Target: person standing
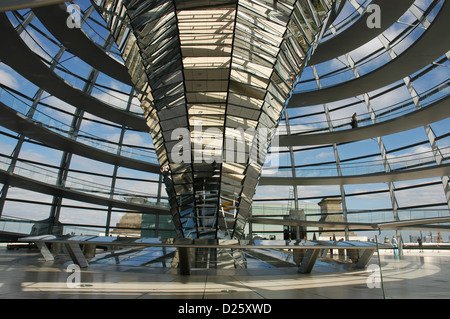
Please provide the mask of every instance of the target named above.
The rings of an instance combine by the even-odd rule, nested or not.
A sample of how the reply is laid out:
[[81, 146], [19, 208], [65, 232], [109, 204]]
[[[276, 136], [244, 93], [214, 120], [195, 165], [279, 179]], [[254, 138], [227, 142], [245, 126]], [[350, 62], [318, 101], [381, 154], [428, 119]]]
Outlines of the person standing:
[[394, 235], [392, 239], [392, 243], [394, 247], [393, 252], [394, 250], [394, 256], [398, 256], [398, 242], [396, 236]]
[[357, 114], [356, 112], [355, 112], [352, 117], [351, 119], [351, 123], [350, 124], [353, 129], [358, 127]]
[[422, 239], [420, 236], [417, 240], [419, 247], [420, 251], [419, 249], [419, 252], [423, 252]]

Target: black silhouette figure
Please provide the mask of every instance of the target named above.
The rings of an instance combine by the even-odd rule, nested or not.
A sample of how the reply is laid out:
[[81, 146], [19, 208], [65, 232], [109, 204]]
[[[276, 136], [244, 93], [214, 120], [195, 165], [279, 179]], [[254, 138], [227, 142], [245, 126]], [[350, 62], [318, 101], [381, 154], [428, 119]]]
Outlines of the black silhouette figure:
[[350, 124], [353, 129], [358, 127], [358, 122], [356, 116], [357, 118], [357, 113], [355, 112], [352, 117], [351, 119], [351, 123]]

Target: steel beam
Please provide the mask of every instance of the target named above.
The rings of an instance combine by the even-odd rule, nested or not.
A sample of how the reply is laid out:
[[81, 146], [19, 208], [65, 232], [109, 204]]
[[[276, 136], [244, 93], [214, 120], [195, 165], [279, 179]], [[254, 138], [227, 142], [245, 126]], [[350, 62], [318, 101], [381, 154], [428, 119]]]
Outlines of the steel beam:
[[65, 2], [65, 0], [2, 0], [0, 3], [0, 12], [16, 10], [24, 9], [43, 6], [56, 4]]

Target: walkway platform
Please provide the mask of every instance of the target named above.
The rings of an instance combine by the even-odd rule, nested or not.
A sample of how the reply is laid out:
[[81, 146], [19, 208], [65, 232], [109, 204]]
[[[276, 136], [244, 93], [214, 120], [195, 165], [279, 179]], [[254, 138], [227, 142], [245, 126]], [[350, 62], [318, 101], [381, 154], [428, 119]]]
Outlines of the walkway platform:
[[170, 212], [168, 208], [159, 206], [133, 203], [125, 200], [111, 198], [97, 195], [88, 191], [82, 191], [71, 188], [49, 183], [45, 181], [27, 177], [0, 169], [0, 183], [8, 184], [13, 187], [18, 187], [40, 193], [55, 196], [63, 196], [67, 198], [97, 205], [101, 205], [108, 206], [146, 213], [165, 215], [170, 215]]
[[[202, 255], [205, 249], [231, 249], [230, 260], [233, 252], [258, 249], [271, 250], [292, 250], [293, 259], [298, 268], [298, 272], [306, 274], [311, 272], [318, 258], [331, 250], [337, 250], [342, 256], [346, 251], [355, 267], [360, 268], [365, 267], [377, 248], [392, 249], [391, 245], [376, 244], [371, 242], [343, 241], [287, 240], [235, 240], [219, 239], [159, 238], [130, 238], [95, 236], [64, 236], [43, 235], [22, 238], [18, 241], [34, 243], [39, 247], [42, 255], [46, 261], [54, 261], [55, 251], [54, 247], [58, 247], [57, 251], [64, 247], [65, 254], [69, 256], [73, 263], [85, 269], [89, 266], [88, 258], [95, 255], [96, 247], [101, 246], [111, 250], [122, 248], [143, 247], [153, 247], [176, 248], [178, 252], [176, 263], [182, 275], [190, 275], [193, 262], [199, 259], [198, 253], [200, 248]], [[49, 250], [49, 244], [54, 245]]]
[[321, 177], [277, 177], [263, 176], [260, 178], [259, 185], [340, 185], [353, 184], [376, 183], [381, 183], [401, 181], [424, 179], [427, 178], [444, 176], [450, 174], [450, 164], [440, 164], [427, 167], [412, 169], [406, 169], [388, 172], [380, 172], [367, 174]]
[[[177, 269], [121, 266], [108, 264], [93, 264], [87, 269], [81, 271], [81, 280], [77, 286], [69, 288], [67, 284], [69, 275], [67, 263], [50, 263], [44, 261], [38, 250], [7, 250], [5, 245], [0, 247], [0, 298], [57, 299], [104, 299], [108, 298], [129, 299], [177, 299], [166, 311], [175, 313], [178, 309], [175, 305], [179, 303], [192, 303], [200, 299], [206, 305], [214, 299], [252, 299], [245, 302], [252, 303], [260, 302], [272, 304], [276, 299], [299, 303], [301, 299], [377, 299], [420, 298], [447, 299], [450, 295], [450, 252], [437, 250], [420, 253], [414, 250], [410, 251], [405, 250], [405, 256], [401, 259], [395, 259], [391, 251], [383, 250], [380, 254], [381, 266], [385, 295], [382, 288], [369, 288], [367, 282], [377, 276], [378, 256], [374, 254], [367, 269], [348, 271], [338, 264], [332, 265], [317, 264], [310, 274], [298, 274], [295, 268], [218, 269], [193, 270], [191, 276], [179, 276]], [[276, 307], [272, 306], [272, 310], [276, 313]]]
[[48, 30], [71, 52], [98, 70], [128, 85], [132, 85], [131, 79], [128, 73], [126, 66], [122, 63], [108, 55], [101, 47], [94, 42], [83, 32], [81, 28], [67, 28], [67, 7], [63, 2], [62, 4], [52, 5], [34, 8], [33, 11]]
[[444, 2], [441, 9], [432, 23], [424, 33], [410, 46], [402, 53], [388, 63], [360, 77], [321, 89], [297, 93], [293, 94], [286, 107], [290, 108], [307, 106], [328, 103], [353, 97], [387, 86], [412, 74], [418, 70], [432, 63], [437, 59], [448, 51], [448, 43], [442, 40], [442, 30], [448, 30], [450, 27], [450, 20], [447, 18], [450, 13], [450, 3]]
[[383, 15], [381, 21], [380, 28], [367, 28], [367, 21], [373, 12], [369, 11], [364, 12], [362, 16], [349, 27], [345, 30], [337, 35], [332, 37], [328, 40], [321, 43], [319, 45], [309, 60], [308, 65], [318, 64], [337, 57], [352, 51], [368, 42], [383, 32], [395, 23], [408, 9], [414, 2], [413, 0], [398, 0], [394, 1], [390, 0], [376, 0], [371, 3], [378, 5]]
[[0, 40], [4, 43], [8, 43], [8, 50], [2, 50], [0, 53], [0, 59], [28, 80], [51, 94], [65, 102], [89, 113], [117, 124], [129, 126], [139, 131], [148, 132], [149, 128], [146, 124], [144, 116], [131, 113], [108, 104], [78, 89], [70, 84], [50, 69], [24, 42], [11, 24], [6, 14], [0, 12]]
[[[71, 152], [78, 155], [100, 161], [133, 169], [159, 174], [160, 170], [160, 165], [142, 161], [128, 156], [119, 155], [110, 151], [102, 150], [101, 147], [95, 147], [83, 143], [68, 137], [70, 133], [62, 130], [57, 133], [47, 128], [43, 125], [37, 122], [31, 120], [25, 117], [0, 101], [0, 125], [20, 134], [23, 134], [46, 145], [59, 150]], [[63, 135], [65, 132], [66, 136]]]
[[396, 133], [409, 130], [445, 119], [450, 116], [450, 100], [447, 95], [441, 99], [425, 107], [398, 117], [388, 120], [353, 129], [348, 124], [348, 129], [330, 132], [314, 133], [300, 133], [289, 135], [279, 135], [279, 146], [301, 146], [352, 142], [380, 136], [385, 136]]

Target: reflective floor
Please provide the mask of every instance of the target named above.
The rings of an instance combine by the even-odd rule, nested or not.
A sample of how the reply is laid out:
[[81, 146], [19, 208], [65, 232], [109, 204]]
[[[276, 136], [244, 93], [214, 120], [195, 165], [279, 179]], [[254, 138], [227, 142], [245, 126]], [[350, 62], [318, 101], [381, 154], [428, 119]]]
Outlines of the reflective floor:
[[193, 269], [191, 276], [179, 276], [177, 269], [121, 266], [106, 264], [93, 264], [86, 270], [81, 271], [80, 281], [76, 280], [75, 273], [67, 272], [68, 262], [45, 262], [38, 251], [25, 249], [15, 250], [7, 250], [5, 246], [0, 246], [0, 298], [38, 298], [42, 299], [57, 298], [117, 298], [212, 299], [220, 298], [231, 299], [287, 299], [310, 298], [352, 299], [361, 298], [371, 299], [394, 298], [450, 298], [450, 251], [405, 251], [405, 256], [400, 259], [387, 252], [380, 252], [381, 274], [378, 265], [378, 255], [374, 255], [367, 269], [355, 271], [346, 270], [342, 265], [318, 262], [310, 275], [298, 274], [295, 268], [283, 268], [212, 270]]

